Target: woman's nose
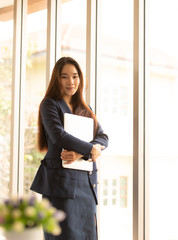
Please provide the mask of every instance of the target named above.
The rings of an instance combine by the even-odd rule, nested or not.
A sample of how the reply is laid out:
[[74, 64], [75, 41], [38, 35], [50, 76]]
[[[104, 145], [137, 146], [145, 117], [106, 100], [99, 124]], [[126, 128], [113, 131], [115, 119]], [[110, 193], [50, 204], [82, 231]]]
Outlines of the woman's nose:
[[73, 77], [69, 77], [69, 80], [72, 85], [74, 82], [74, 81]]

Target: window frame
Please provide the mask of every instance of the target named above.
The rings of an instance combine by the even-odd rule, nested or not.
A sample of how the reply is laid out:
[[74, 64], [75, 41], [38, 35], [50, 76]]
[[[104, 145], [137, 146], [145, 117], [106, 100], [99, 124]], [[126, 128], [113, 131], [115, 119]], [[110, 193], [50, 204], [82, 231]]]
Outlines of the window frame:
[[[145, 177], [145, 90], [145, 6], [145, 0], [134, 0], [134, 26], [133, 79], [134, 83], [133, 96], [133, 147], [133, 239], [138, 240], [149, 239], [148, 235], [149, 231], [148, 226], [145, 233], [145, 222], [148, 222], [145, 218], [145, 212], [149, 210], [144, 208], [147, 201], [148, 188], [145, 184], [145, 178], [148, 178], [149, 171]], [[11, 132], [11, 141], [10, 188], [10, 196], [20, 196], [23, 192], [23, 146], [24, 126], [23, 122], [24, 114], [24, 89], [25, 59], [25, 14], [27, 6], [27, 0], [14, 0], [14, 24], [13, 47], [13, 60], [12, 95], [12, 109]], [[97, 111], [97, 96], [96, 92], [100, 69], [98, 63], [100, 54], [99, 53], [101, 11], [100, 8], [102, 0], [87, 0], [87, 32], [86, 45], [87, 49], [86, 54], [86, 73], [89, 84], [86, 94], [86, 99], [87, 103], [93, 106], [96, 113]], [[60, 57], [60, 36], [61, 30], [60, 11], [62, 0], [47, 0], [48, 19], [47, 32], [47, 61], [46, 84], [48, 83], [52, 69], [56, 60]]]

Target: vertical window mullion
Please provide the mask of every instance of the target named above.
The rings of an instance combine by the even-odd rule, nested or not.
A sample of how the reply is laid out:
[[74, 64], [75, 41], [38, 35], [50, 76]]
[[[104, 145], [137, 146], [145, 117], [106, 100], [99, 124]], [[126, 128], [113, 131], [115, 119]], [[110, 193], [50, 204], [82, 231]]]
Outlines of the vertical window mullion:
[[[98, 14], [98, 4], [99, 0], [87, 0], [87, 21], [86, 42], [86, 75], [87, 81], [86, 98], [86, 102], [91, 106], [93, 110], [96, 114], [96, 110], [97, 106], [96, 101], [97, 96], [96, 93], [97, 80], [98, 64], [97, 66], [98, 58], [98, 53], [97, 55], [98, 47], [97, 43], [98, 41], [98, 21], [97, 21], [99, 17]], [[98, 225], [97, 223], [98, 229], [98, 239], [100, 239], [100, 223], [99, 225], [100, 219], [100, 209], [98, 206], [97, 211], [97, 219]], [[100, 201], [100, 188], [98, 188], [98, 189], [99, 203]], [[98, 170], [98, 182], [100, 182], [100, 173]], [[99, 170], [100, 169], [99, 162], [98, 160], [97, 165]], [[106, 205], [107, 203], [107, 198], [106, 198], [102, 201], [106, 201]], [[107, 186], [105, 190], [107, 191]]]
[[57, 4], [57, 0], [48, 0], [47, 3], [47, 46], [46, 65], [46, 85], [47, 87], [50, 80], [51, 73], [56, 61], [56, 34], [57, 16], [57, 10], [56, 12]]
[[61, 53], [62, 39], [62, 27], [61, 16], [62, 0], [58, 0], [57, 2], [56, 11], [56, 52], [55, 57], [56, 55], [56, 61], [61, 57]]
[[144, 210], [145, 202], [144, 193], [145, 185], [144, 174], [145, 154], [144, 149], [145, 129], [144, 118], [145, 120], [144, 111], [145, 107], [144, 100], [145, 99], [144, 92], [145, 71], [144, 62], [145, 57], [144, 50], [145, 40], [144, 17], [144, 0], [134, 0], [134, 40], [133, 73], [134, 88], [133, 89], [133, 240], [144, 240], [145, 232], [144, 228], [145, 226], [144, 222], [145, 216], [145, 208]]
[[[150, 187], [150, 154], [149, 143], [150, 141], [149, 137], [147, 133], [150, 129], [150, 121], [148, 121], [148, 119], [150, 120], [150, 116], [147, 109], [151, 108], [150, 107], [150, 102], [149, 102], [145, 100], [145, 114], [147, 118], [146, 117], [145, 124], [145, 239], [143, 240], [150, 240]], [[150, 2], [146, 0], [145, 1], [144, 12], [145, 20], [144, 18], [145, 24], [145, 46], [144, 45], [145, 52], [145, 99], [149, 99], [149, 91], [150, 87], [148, 82], [148, 78], [146, 76], [148, 76], [148, 67], [149, 63], [148, 58], [148, 54], [149, 48], [146, 47], [147, 45], [147, 41], [148, 37], [147, 36], [148, 32], [147, 25], [148, 17], [147, 15], [149, 7]]]
[[19, 148], [19, 141], [20, 131], [19, 127], [20, 115], [20, 92], [21, 70], [21, 52], [22, 20], [22, 0], [21, 1], [15, 0], [14, 3], [14, 24], [13, 45], [13, 64], [12, 69], [13, 67], [12, 78], [12, 110], [11, 131], [11, 135], [10, 156], [11, 161], [10, 164], [10, 196], [17, 196], [18, 192], [18, 180]]
[[24, 0], [22, 1], [21, 14], [21, 46], [20, 55], [21, 53], [20, 65], [21, 69], [20, 76], [19, 95], [20, 93], [19, 106], [19, 110], [20, 108], [19, 115], [19, 154], [18, 173], [18, 195], [22, 196], [23, 192], [24, 166], [24, 132], [25, 124], [24, 126], [25, 110], [25, 86], [26, 66], [26, 27], [27, 7], [27, 1], [29, 0]]
[[11, 188], [11, 196], [22, 195], [23, 193], [23, 183], [24, 149], [24, 126], [23, 122], [24, 116], [24, 104], [25, 72], [26, 68], [25, 49], [25, 16], [27, 12], [27, 0], [21, 1], [15, 1], [14, 16], [14, 35], [13, 58], [13, 85], [12, 92], [13, 90], [12, 97], [12, 114], [11, 137]]
[[91, 105], [94, 111], [95, 111], [95, 91], [96, 93], [95, 84], [96, 64], [96, 0], [93, 1], [89, 0], [87, 2], [87, 27], [86, 46], [86, 75], [88, 83], [86, 94], [86, 99], [87, 103]]

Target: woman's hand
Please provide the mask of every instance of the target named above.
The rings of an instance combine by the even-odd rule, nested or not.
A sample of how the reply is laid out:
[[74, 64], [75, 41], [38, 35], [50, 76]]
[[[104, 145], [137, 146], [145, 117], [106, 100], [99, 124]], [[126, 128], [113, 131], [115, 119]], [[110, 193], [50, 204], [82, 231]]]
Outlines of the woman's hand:
[[66, 163], [66, 164], [70, 164], [76, 160], [82, 157], [82, 155], [78, 153], [73, 151], [63, 150], [61, 153], [61, 159], [67, 162]]
[[93, 146], [93, 147], [91, 151], [91, 155], [93, 163], [94, 161], [95, 163], [97, 159], [101, 154], [101, 150], [102, 150], [106, 147], [99, 145], [101, 144], [96, 144], [94, 145]]

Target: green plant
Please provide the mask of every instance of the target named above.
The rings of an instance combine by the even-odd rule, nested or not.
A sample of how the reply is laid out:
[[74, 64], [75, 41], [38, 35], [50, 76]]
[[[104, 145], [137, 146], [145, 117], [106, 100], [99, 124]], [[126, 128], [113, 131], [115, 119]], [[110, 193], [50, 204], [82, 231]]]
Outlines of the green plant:
[[1, 227], [7, 231], [11, 231], [20, 232], [27, 228], [32, 228], [38, 226], [42, 226], [46, 232], [50, 233], [54, 235], [58, 235], [61, 233], [61, 229], [59, 223], [59, 222], [64, 220], [65, 216], [64, 212], [60, 211], [53, 207], [47, 199], [43, 199], [39, 201], [33, 196], [32, 196], [28, 198], [12, 199], [8, 199], [4, 201], [4, 202], [0, 204], [0, 227]]

